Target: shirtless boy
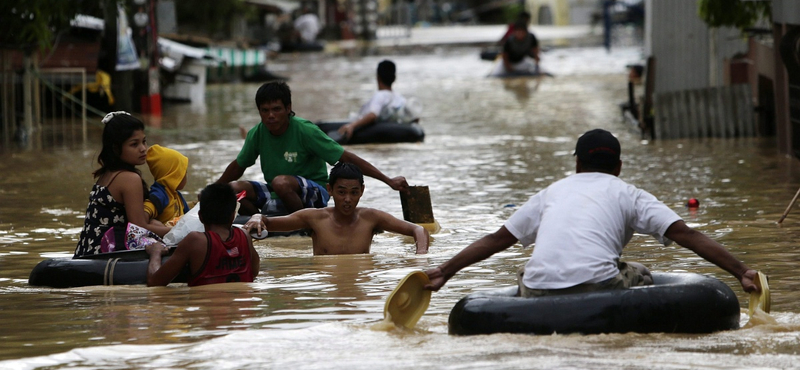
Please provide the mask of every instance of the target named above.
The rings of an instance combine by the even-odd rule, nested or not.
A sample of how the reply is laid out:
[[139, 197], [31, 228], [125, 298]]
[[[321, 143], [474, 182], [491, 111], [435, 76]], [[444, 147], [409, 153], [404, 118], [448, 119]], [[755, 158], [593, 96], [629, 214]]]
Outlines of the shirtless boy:
[[287, 216], [275, 217], [264, 217], [260, 214], [255, 214], [244, 226], [245, 230], [262, 232], [262, 230], [279, 231], [290, 231], [300, 229], [312, 229], [313, 255], [356, 254], [369, 253], [373, 236], [376, 231], [382, 230], [415, 237], [416, 245], [416, 254], [427, 254], [429, 243], [429, 234], [423, 227], [398, 219], [387, 213], [376, 209], [356, 207], [364, 191], [363, 175], [358, 167], [351, 163], [338, 162], [331, 170], [327, 189], [334, 201], [334, 207], [302, 209]]

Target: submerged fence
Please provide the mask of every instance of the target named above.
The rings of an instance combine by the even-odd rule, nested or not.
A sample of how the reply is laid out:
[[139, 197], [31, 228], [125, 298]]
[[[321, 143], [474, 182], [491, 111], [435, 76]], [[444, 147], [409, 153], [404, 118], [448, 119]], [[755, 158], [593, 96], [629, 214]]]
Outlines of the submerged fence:
[[[0, 146], [7, 147], [13, 142], [26, 146], [31, 144], [35, 146], [68, 143], [85, 142], [87, 137], [87, 110], [92, 110], [87, 104], [87, 91], [84, 87], [91, 85], [87, 80], [87, 74], [85, 68], [68, 68], [42, 69], [28, 68], [26, 72], [21, 72], [12, 68], [11, 58], [4, 53], [0, 70], [0, 115], [2, 125]], [[103, 114], [103, 112], [93, 110], [95, 114]]]
[[387, 7], [385, 11], [378, 14], [378, 18], [376, 35], [378, 39], [395, 38], [406, 38], [411, 36], [412, 18], [412, 11], [410, 6], [407, 2], [402, 2], [397, 4], [393, 4]]
[[750, 86], [746, 84], [666, 93], [654, 94], [654, 130], [655, 138], [662, 139], [716, 137], [738, 137], [757, 136], [757, 131], [755, 127], [754, 110]]

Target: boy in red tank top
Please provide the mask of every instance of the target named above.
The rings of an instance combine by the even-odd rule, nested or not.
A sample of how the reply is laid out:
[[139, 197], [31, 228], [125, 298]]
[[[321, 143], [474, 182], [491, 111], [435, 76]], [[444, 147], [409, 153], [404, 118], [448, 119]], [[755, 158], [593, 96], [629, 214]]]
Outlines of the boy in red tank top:
[[259, 256], [253, 246], [250, 235], [237, 227], [233, 227], [232, 223], [236, 215], [236, 197], [230, 184], [210, 184], [200, 193], [200, 204], [199, 217], [205, 228], [205, 232], [191, 232], [180, 242], [171, 257], [162, 265], [162, 257], [169, 250], [161, 243], [150, 245], [146, 249], [150, 259], [147, 275], [147, 286], [166, 286], [188, 265], [190, 273], [188, 285], [192, 286], [231, 282], [252, 282], [259, 271]]

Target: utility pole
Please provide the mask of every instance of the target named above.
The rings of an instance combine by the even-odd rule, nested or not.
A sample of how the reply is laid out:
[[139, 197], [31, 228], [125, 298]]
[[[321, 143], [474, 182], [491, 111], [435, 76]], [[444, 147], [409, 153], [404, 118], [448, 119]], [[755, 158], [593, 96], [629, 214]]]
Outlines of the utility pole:
[[141, 112], [161, 117], [161, 103], [158, 62], [158, 34], [156, 24], [156, 0], [133, 0], [135, 7], [134, 21], [136, 46], [143, 69], [136, 72], [137, 87], [136, 92], [140, 95]]

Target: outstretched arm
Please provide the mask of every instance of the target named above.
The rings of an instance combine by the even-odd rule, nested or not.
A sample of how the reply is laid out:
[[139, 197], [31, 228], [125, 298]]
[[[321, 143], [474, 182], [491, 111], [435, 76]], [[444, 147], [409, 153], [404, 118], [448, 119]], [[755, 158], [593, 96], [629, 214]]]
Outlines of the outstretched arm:
[[502, 59], [501, 61], [506, 71], [510, 73], [513, 69], [512, 70], [512, 65], [509, 58], [508, 52], [503, 51], [501, 55]]
[[216, 182], [217, 183], [228, 183], [239, 179], [244, 173], [246, 168], [241, 167], [235, 159], [227, 166], [227, 168]]
[[302, 229], [310, 228], [309, 217], [313, 212], [320, 211], [317, 209], [302, 209], [286, 216], [272, 217], [267, 217], [261, 214], [254, 214], [242, 227], [250, 234], [253, 230], [257, 230], [259, 234], [264, 230], [273, 231], [292, 231]]
[[540, 60], [540, 56], [539, 52], [540, 50], [538, 46], [536, 46], [531, 49], [531, 50], [530, 56], [535, 60], [537, 67], [539, 64]]
[[719, 243], [704, 234], [693, 229], [687, 226], [684, 221], [676, 221], [666, 231], [665, 236], [682, 246], [693, 251], [701, 257], [732, 274], [740, 283], [746, 292], [759, 291], [754, 282], [756, 275], [756, 271], [751, 269], [745, 264], [737, 259]]
[[426, 254], [428, 251], [430, 239], [429, 233], [423, 227], [397, 218], [385, 212], [377, 210], [371, 210], [376, 213], [378, 221], [377, 228], [387, 231], [414, 237], [416, 244], [416, 254]]
[[251, 261], [250, 260], [252, 275], [254, 279], [259, 274], [260, 264], [260, 257], [257, 251], [255, 250], [252, 239], [247, 231], [246, 239], [247, 238]]
[[144, 247], [150, 258], [147, 273], [147, 286], [166, 286], [172, 281], [191, 260], [193, 254], [201, 261], [205, 259], [205, 254], [206, 238], [204, 234], [199, 232], [191, 232], [179, 243], [174, 252], [162, 266], [161, 261], [163, 256], [167, 254], [168, 250], [163, 244], [159, 243], [152, 244]]
[[353, 132], [360, 127], [368, 125], [375, 122], [377, 118], [377, 114], [371, 112], [354, 121], [344, 125], [339, 128], [338, 131], [339, 133], [344, 135], [349, 140], [352, 136]]
[[483, 260], [491, 256], [496, 253], [508, 248], [516, 243], [517, 239], [503, 226], [496, 232], [489, 234], [474, 242], [446, 262], [435, 268], [424, 272], [429, 276], [431, 283], [425, 286], [425, 289], [437, 291], [453, 276], [462, 269], [472, 264]]
[[401, 176], [390, 178], [385, 175], [371, 164], [348, 150], [345, 149], [339, 160], [342, 162], [352, 163], [358, 166], [364, 175], [377, 179], [385, 183], [393, 189], [399, 191], [407, 191], [409, 186], [405, 178]]

